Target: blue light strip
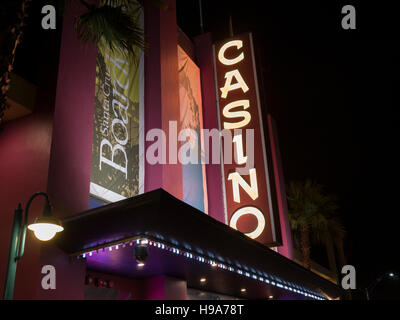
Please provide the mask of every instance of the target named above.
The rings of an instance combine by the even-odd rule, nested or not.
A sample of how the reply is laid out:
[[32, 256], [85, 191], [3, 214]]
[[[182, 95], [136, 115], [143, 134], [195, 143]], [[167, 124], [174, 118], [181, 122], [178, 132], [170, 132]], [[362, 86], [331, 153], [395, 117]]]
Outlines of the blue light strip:
[[[144, 238], [135, 240], [136, 244], [149, 245], [160, 249], [165, 250], [177, 255], [181, 255], [189, 259], [195, 260], [202, 263], [207, 264], [214, 268], [218, 267], [218, 268], [239, 274], [243, 276], [287, 290], [316, 300], [327, 300], [324, 296], [319, 293], [309, 290], [292, 283], [284, 282], [284, 284], [279, 280], [274, 281], [269, 279], [278, 279], [277, 278], [264, 272], [258, 272], [264, 275], [264, 277], [258, 276], [256, 274], [241, 270], [240, 268], [235, 268], [222, 263], [218, 263], [211, 259], [168, 245], [159, 241], [155, 241]], [[79, 257], [85, 258], [89, 255], [90, 256], [97, 253], [102, 250], [103, 252], [107, 249], [112, 252], [113, 246], [117, 251], [120, 247], [133, 246], [134, 241], [126, 241], [99, 249], [88, 251], [78, 256]]]

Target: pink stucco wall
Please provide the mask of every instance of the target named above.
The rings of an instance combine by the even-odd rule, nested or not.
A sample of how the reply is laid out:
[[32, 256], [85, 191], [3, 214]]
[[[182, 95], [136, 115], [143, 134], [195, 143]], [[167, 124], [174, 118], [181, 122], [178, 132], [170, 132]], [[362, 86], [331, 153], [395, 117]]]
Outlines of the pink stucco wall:
[[[165, 132], [167, 139], [167, 151], [169, 147], [168, 139], [169, 135], [169, 121], [176, 121], [178, 125], [177, 133], [180, 129], [179, 89], [178, 68], [177, 36], [176, 5], [175, 0], [167, 0], [163, 1], [168, 5], [167, 9], [158, 9], [155, 5], [147, 4], [145, 12], [145, 31], [148, 48], [145, 54], [145, 133], [154, 128], [160, 128]], [[168, 155], [167, 157], [167, 164], [162, 164], [151, 165], [146, 160], [145, 171], [145, 192], [150, 191], [161, 187], [179, 199], [182, 199], [182, 168], [180, 163], [172, 164], [168, 162]], [[145, 142], [145, 149], [154, 142]]]
[[[47, 174], [50, 150], [51, 132], [51, 115], [47, 112], [35, 112], [37, 113], [6, 123], [0, 135], [0, 201], [1, 205], [0, 212], [0, 241], [1, 245], [0, 256], [0, 288], [2, 293], [5, 277], [14, 211], [19, 202], [25, 208], [27, 202], [31, 195], [38, 191], [45, 191], [47, 186]], [[14, 299], [34, 299], [36, 280], [38, 276], [37, 267], [40, 248], [40, 243], [29, 232], [26, 241], [25, 253], [23, 259], [19, 261], [17, 270], [14, 294]], [[43, 200], [39, 198], [32, 203], [29, 216], [29, 221], [42, 214]]]
[[[54, 207], [55, 215], [63, 217], [88, 210], [92, 141], [93, 118], [97, 51], [95, 46], [91, 44], [84, 45], [78, 40], [74, 26], [74, 19], [85, 9], [80, 3], [73, 3], [68, 9], [64, 17], [61, 47], [59, 64], [52, 139], [47, 191]], [[51, 244], [41, 246], [40, 266], [48, 264], [53, 265], [57, 272], [57, 285], [56, 290], [43, 290], [38, 282], [37, 291], [38, 298], [45, 299], [83, 299], [85, 267], [85, 263], [77, 263]]]
[[[210, 32], [196, 37], [195, 40], [195, 44], [197, 63], [201, 71], [202, 102], [203, 104], [203, 123], [204, 129], [219, 129], [216, 100], [214, 73], [214, 67], [212, 45], [212, 38]], [[208, 206], [209, 215], [220, 222], [225, 223], [225, 219], [222, 188], [222, 177], [220, 164], [215, 164], [209, 163], [206, 167]], [[212, 159], [212, 150], [210, 147], [209, 159]]]

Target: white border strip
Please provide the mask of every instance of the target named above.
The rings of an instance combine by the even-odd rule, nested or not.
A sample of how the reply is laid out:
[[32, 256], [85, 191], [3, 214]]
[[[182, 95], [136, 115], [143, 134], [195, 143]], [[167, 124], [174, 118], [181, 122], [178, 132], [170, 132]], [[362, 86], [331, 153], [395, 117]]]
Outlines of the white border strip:
[[[144, 105], [145, 107], [144, 100], [145, 72], [144, 63], [144, 52], [141, 50], [139, 66], [139, 164], [138, 162], [139, 168], [139, 194], [144, 193], [145, 188], [144, 184], [145, 178], [145, 122]], [[140, 19], [141, 26], [144, 30], [144, 13], [142, 9]]]
[[126, 199], [126, 197], [122, 196], [119, 194], [109, 190], [99, 185], [92, 182], [90, 182], [90, 194], [95, 196], [101, 199], [111, 202], [115, 202], [120, 201]]
[[[221, 177], [223, 196], [223, 204], [224, 208], [225, 224], [229, 225], [228, 221], [227, 204], [226, 195], [225, 178], [224, 169], [223, 148], [222, 137], [220, 134], [219, 138], [220, 148], [220, 159]], [[220, 109], [219, 102], [219, 91], [218, 84], [217, 71], [216, 62], [215, 45], [212, 46], [213, 50], [214, 74], [215, 89], [216, 95], [216, 101], [219, 129], [221, 133], [221, 131]]]

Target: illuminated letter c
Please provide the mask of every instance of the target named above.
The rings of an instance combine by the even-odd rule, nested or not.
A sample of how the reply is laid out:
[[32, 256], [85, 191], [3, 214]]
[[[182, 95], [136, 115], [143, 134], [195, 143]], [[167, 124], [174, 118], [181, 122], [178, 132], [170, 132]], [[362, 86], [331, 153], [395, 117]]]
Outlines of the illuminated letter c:
[[238, 49], [242, 48], [243, 44], [244, 43], [240, 40], [234, 40], [228, 42], [221, 47], [218, 54], [218, 58], [221, 63], [225, 65], [233, 65], [239, 62], [244, 59], [244, 54], [243, 52], [237, 57], [233, 59], [229, 59], [225, 58], [225, 51], [230, 47], [234, 46]]

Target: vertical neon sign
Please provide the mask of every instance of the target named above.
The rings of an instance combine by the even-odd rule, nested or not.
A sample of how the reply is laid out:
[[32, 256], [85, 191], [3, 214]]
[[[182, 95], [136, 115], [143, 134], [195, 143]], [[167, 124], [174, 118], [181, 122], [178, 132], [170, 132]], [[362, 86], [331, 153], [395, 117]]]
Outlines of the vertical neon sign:
[[[252, 39], [252, 34], [248, 33], [214, 45], [214, 58], [215, 72], [218, 100], [218, 110], [220, 130], [230, 130], [232, 135], [233, 151], [234, 157], [232, 163], [221, 163], [221, 168], [224, 190], [225, 211], [226, 223], [250, 237], [264, 244], [271, 245], [276, 245], [278, 241], [276, 229], [280, 225], [275, 220], [272, 203], [262, 119]], [[253, 132], [254, 148], [246, 148], [246, 144], [250, 143], [246, 131]], [[224, 159], [232, 156], [223, 154]]]

